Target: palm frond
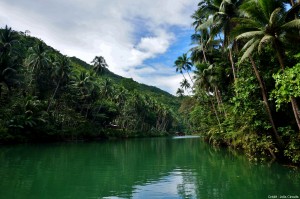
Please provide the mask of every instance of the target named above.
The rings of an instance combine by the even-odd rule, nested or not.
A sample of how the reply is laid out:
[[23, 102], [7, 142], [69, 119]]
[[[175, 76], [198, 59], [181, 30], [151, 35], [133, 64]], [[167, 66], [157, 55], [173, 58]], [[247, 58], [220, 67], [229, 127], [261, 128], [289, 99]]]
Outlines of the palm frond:
[[243, 33], [236, 37], [237, 40], [243, 39], [254, 38], [252, 37], [263, 36], [264, 34], [264, 32], [262, 31], [251, 31]]
[[272, 42], [274, 39], [275, 38], [271, 35], [265, 35], [260, 41], [258, 47], [259, 54], [261, 52], [263, 45], [269, 42]]
[[244, 52], [246, 50], [256, 41], [255, 38], [250, 39], [246, 44], [245, 44], [241, 50], [241, 52]]
[[200, 31], [209, 29], [213, 24], [213, 18], [211, 18], [213, 17], [209, 18], [203, 23], [197, 26], [196, 30]]
[[297, 28], [295, 29], [300, 29], [300, 19], [295, 19], [295, 20], [288, 22], [281, 26], [281, 28], [286, 29], [287, 30]]
[[8, 68], [5, 68], [2, 72], [3, 77], [5, 74], [12, 73], [14, 73], [18, 72], [14, 69], [10, 67], [6, 67]]
[[282, 8], [278, 7], [280, 8], [277, 8], [272, 12], [269, 20], [269, 24], [272, 26], [276, 25], [276, 22], [277, 24], [280, 20], [281, 17], [282, 19], [281, 14]]
[[243, 55], [239, 63], [239, 64], [243, 62], [244, 60], [250, 56], [259, 43], [259, 40], [257, 40], [253, 43], [252, 44], [248, 49], [247, 47], [247, 49]]

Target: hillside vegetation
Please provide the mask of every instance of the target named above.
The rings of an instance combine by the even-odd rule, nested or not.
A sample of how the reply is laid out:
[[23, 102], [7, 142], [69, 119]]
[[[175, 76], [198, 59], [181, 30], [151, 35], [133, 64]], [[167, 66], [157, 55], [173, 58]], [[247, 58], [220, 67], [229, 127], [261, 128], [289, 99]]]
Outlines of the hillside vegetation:
[[102, 56], [98, 56], [89, 64], [75, 57], [68, 58], [39, 39], [30, 36], [25, 33], [13, 31], [10, 27], [6, 27], [0, 31], [0, 142], [49, 141], [59, 140], [90, 139], [110, 137], [149, 136], [165, 135], [173, 132], [180, 126], [175, 114], [180, 104], [179, 99], [166, 92], [154, 87], [138, 83], [131, 79], [121, 77], [109, 71], [105, 60]]

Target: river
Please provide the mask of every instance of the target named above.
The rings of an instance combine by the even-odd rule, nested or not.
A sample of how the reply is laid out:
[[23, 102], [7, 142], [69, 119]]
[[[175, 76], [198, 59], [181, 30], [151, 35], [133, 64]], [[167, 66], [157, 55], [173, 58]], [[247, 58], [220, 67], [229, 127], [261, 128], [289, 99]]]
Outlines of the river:
[[277, 164], [268, 165], [250, 163], [244, 156], [234, 155], [227, 150], [215, 149], [197, 137], [189, 138], [182, 137], [178, 139], [170, 138], [158, 138], [115, 140], [87, 143], [34, 144], [0, 147], [0, 199], [62, 199], [139, 198], [145, 199], [150, 198], [195, 198], [208, 199], [212, 198], [221, 199], [258, 199], [300, 197], [300, 172]]

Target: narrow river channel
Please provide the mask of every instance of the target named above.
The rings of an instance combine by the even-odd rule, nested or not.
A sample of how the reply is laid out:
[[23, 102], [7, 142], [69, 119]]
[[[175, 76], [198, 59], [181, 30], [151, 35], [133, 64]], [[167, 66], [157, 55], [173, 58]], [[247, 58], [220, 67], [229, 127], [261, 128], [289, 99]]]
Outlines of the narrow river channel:
[[239, 199], [262, 199], [286, 197], [300, 197], [300, 172], [277, 164], [270, 165], [250, 163], [244, 156], [234, 155], [226, 150], [214, 149], [199, 138], [157, 138], [116, 140], [88, 143], [74, 143], [4, 146], [0, 146], [0, 199], [76, 199], [125, 198], [164, 198]]

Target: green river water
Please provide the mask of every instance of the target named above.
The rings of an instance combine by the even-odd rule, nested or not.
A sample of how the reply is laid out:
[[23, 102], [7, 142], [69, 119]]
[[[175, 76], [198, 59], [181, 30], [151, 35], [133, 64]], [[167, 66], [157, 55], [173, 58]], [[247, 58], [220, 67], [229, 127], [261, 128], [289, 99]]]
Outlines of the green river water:
[[198, 138], [160, 138], [116, 140], [86, 143], [72, 143], [4, 146], [0, 147], [0, 199], [76, 199], [125, 198], [165, 198], [238, 199], [243, 198], [247, 199], [290, 198], [300, 198], [300, 171], [291, 169], [277, 164], [252, 164], [243, 156], [232, 155], [228, 150], [216, 150]]

